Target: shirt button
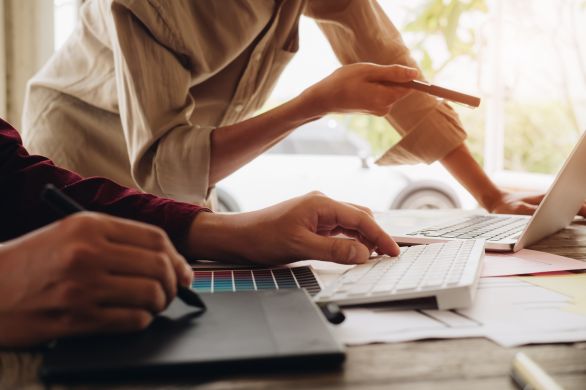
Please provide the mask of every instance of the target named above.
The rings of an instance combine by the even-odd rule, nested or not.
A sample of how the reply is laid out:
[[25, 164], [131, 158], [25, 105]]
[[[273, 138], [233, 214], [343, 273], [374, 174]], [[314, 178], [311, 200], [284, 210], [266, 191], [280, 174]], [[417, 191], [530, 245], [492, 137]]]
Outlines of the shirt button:
[[243, 110], [243, 106], [242, 104], [238, 104], [234, 107], [234, 111], [238, 113], [239, 113]]

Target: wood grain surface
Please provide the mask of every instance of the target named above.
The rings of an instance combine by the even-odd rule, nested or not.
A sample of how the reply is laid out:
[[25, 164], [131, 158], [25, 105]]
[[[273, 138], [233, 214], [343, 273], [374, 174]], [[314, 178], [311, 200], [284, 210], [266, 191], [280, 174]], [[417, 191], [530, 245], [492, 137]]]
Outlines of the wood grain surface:
[[[0, 389], [125, 389], [170, 389], [174, 388], [191, 389], [332, 389], [405, 389], [411, 390], [426, 389], [516, 389], [508, 376], [511, 360], [516, 351], [524, 351], [544, 367], [565, 389], [586, 389], [586, 343], [533, 345], [516, 348], [504, 348], [486, 339], [475, 338], [451, 340], [430, 340], [392, 344], [377, 344], [347, 348], [347, 361], [340, 369], [329, 371], [274, 373], [267, 373], [260, 375], [231, 375], [227, 373], [223, 378], [157, 383], [113, 384], [66, 386], [45, 386], [38, 381], [36, 374], [42, 360], [39, 352], [0, 352]], [[569, 227], [535, 245], [531, 249], [545, 251], [586, 261], [586, 222], [576, 221]]]

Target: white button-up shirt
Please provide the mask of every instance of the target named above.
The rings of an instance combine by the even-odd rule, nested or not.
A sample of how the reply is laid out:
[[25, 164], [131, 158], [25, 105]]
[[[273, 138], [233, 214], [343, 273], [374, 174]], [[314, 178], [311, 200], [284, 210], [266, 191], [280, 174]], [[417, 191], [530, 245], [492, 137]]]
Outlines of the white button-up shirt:
[[[192, 203], [204, 203], [209, 195], [210, 133], [216, 127], [232, 124], [249, 117], [263, 105], [282, 71], [298, 49], [298, 23], [302, 13], [316, 20], [342, 63], [366, 62], [415, 65], [398, 32], [375, 0], [172, 0], [89, 0], [82, 6], [79, 25], [64, 45], [29, 83], [23, 119], [23, 134], [26, 146], [34, 153], [46, 155], [61, 165], [86, 176], [101, 175], [150, 193]], [[387, 118], [404, 138], [381, 158], [382, 163], [431, 162], [441, 158], [464, 141], [465, 134], [456, 115], [449, 106], [425, 94], [413, 93], [395, 104]]]

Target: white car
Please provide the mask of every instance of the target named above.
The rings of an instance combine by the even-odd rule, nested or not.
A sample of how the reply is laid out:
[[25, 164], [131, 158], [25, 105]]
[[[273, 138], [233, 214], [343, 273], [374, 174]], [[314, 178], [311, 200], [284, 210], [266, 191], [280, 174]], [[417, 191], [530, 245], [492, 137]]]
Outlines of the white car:
[[220, 211], [248, 211], [263, 208], [293, 197], [317, 190], [337, 200], [364, 205], [375, 211], [391, 209], [458, 208], [473, 208], [478, 206], [470, 195], [438, 164], [396, 167], [376, 166], [369, 157], [370, 149], [366, 141], [348, 131], [335, 120], [325, 118], [299, 128], [274, 147], [219, 183], [217, 188]]

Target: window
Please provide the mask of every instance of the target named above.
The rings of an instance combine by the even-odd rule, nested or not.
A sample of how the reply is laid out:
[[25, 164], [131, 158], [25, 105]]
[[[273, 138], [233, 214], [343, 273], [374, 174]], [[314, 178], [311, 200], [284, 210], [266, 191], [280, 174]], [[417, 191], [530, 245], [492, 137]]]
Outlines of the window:
[[[580, 37], [586, 36], [586, 0], [466, 0], [379, 0], [380, 4], [400, 30], [407, 45], [422, 68], [427, 79], [437, 84], [482, 96], [482, 106], [474, 110], [454, 105], [469, 135], [468, 143], [475, 157], [497, 183], [514, 189], [545, 190], [586, 126], [586, 43]], [[275, 148], [273, 154], [303, 149], [303, 145], [310, 145], [312, 154], [333, 155], [345, 150], [358, 150], [362, 159], [365, 150], [372, 156], [379, 156], [400, 138], [384, 119], [360, 115], [330, 116], [297, 134], [301, 137], [296, 143]], [[289, 100], [311, 85], [330, 74], [339, 64], [325, 38], [312, 20], [302, 17], [300, 29], [300, 51], [285, 70], [263, 111]], [[73, 29], [81, 0], [55, 0], [55, 48], [59, 47]], [[232, 191], [242, 192], [252, 176], [262, 178], [264, 174], [254, 163], [250, 165], [239, 180], [240, 172], [223, 183]], [[369, 205], [368, 193], [353, 188], [354, 193], [332, 195]], [[337, 139], [339, 144], [323, 148], [312, 138], [320, 125], [327, 140]], [[388, 206], [388, 199], [371, 207]], [[291, 196], [292, 192], [279, 194], [280, 198]], [[252, 191], [248, 196], [256, 197], [257, 191]], [[344, 138], [344, 131], [351, 136]]]
[[557, 172], [586, 125], [586, 47], [581, 37], [586, 36], [584, 21], [586, 2], [578, 0], [548, 1], [521, 1], [509, 2], [500, 0], [494, 5], [497, 21], [495, 49], [500, 60], [497, 64], [499, 72], [494, 72], [499, 79], [493, 81], [496, 104], [502, 118], [488, 130], [489, 134], [502, 132], [504, 141], [493, 147], [500, 152], [501, 160], [495, 162], [495, 170], [549, 174]]
[[[489, 172], [504, 184], [520, 183], [527, 188], [542, 187], [560, 167], [586, 125], [586, 43], [578, 37], [586, 37], [586, 25], [582, 22], [586, 15], [586, 2], [582, 0], [549, 1], [545, 0], [473, 0], [465, 2], [453, 0], [412, 0], [408, 1], [380, 1], [381, 5], [400, 30], [413, 55], [421, 65], [427, 78], [437, 84], [481, 95], [484, 103], [476, 110], [455, 106], [469, 134], [469, 144], [475, 156]], [[338, 64], [326, 40], [311, 20], [302, 19], [300, 52], [285, 71], [268, 104], [272, 106], [292, 98], [306, 87], [329, 74]], [[352, 131], [366, 138], [371, 143], [373, 154], [380, 154], [399, 139], [385, 120], [351, 114], [345, 121]]]

